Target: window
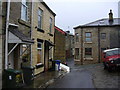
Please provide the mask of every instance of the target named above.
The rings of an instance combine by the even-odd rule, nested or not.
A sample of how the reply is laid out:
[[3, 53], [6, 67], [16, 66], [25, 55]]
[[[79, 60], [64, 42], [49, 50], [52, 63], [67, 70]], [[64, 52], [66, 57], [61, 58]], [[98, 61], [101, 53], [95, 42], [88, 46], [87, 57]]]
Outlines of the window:
[[92, 56], [92, 48], [85, 48], [85, 58], [91, 58]]
[[49, 47], [49, 59], [52, 59], [52, 47]]
[[75, 59], [79, 59], [79, 48], [75, 48]]
[[22, 0], [22, 4], [21, 13], [21, 19], [25, 21], [27, 21], [27, 10], [28, 8], [26, 0]]
[[39, 42], [37, 44], [38, 49], [37, 47], [37, 63], [41, 63], [42, 57], [42, 44], [43, 43]]
[[50, 29], [49, 27], [50, 30], [50, 34], [52, 31], [52, 18], [50, 16]]
[[76, 42], [79, 42], [79, 34], [77, 33], [75, 34], [76, 38]]
[[40, 9], [38, 9], [38, 28], [41, 29], [42, 29], [42, 15], [43, 11]]
[[101, 33], [101, 39], [106, 39], [106, 33]]
[[87, 32], [86, 34], [85, 32], [85, 41], [88, 42], [92, 42], [92, 38], [91, 40], [92, 36], [91, 32]]

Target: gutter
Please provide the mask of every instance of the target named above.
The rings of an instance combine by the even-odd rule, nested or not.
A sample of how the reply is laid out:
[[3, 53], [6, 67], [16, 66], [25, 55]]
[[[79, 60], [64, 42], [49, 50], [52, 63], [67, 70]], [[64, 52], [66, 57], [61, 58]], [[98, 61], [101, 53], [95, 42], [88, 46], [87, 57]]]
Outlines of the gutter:
[[9, 22], [10, 9], [10, 0], [8, 0], [7, 5], [7, 12], [6, 25], [6, 35], [5, 48], [5, 69], [9, 68], [8, 67], [8, 34]]

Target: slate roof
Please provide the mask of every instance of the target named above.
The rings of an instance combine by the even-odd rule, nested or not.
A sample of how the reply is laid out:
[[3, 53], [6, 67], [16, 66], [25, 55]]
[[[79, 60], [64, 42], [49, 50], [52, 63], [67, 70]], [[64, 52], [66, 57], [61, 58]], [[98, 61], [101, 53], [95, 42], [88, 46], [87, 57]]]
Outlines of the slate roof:
[[76, 27], [73, 28], [76, 29], [80, 27], [90, 27], [103, 26], [113, 26], [120, 25], [120, 18], [115, 18], [114, 17], [113, 22], [109, 22], [109, 19], [107, 18], [103, 19], [102, 19], [89, 23], [84, 25], [80, 25]]
[[28, 37], [18, 30], [14, 29], [10, 30], [9, 31], [19, 38], [19, 39], [23, 41], [23, 42], [34, 43], [34, 41], [29, 37]]
[[65, 32], [61, 29], [56, 26], [54, 26], [54, 28], [63, 34], [66, 34], [66, 32]]

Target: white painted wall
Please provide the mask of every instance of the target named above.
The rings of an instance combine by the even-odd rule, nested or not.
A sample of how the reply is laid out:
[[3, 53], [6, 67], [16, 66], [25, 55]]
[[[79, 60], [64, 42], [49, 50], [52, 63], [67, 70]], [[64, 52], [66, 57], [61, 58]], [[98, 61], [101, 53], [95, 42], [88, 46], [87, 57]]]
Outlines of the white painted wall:
[[[9, 55], [8, 59], [8, 63], [10, 63], [9, 68], [12, 68], [13, 70], [14, 66], [14, 51]], [[13, 46], [13, 44], [9, 44], [9, 48], [12, 48]]]

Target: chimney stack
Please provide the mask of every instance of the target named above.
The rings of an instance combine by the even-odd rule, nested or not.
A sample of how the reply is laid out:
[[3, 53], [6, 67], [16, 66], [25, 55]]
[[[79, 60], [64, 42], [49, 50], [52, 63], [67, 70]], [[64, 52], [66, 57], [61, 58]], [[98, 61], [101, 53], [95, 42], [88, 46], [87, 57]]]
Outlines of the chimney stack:
[[113, 22], [113, 15], [112, 10], [110, 10], [109, 17], [109, 22]]
[[65, 31], [68, 33], [70, 33], [70, 31]]

